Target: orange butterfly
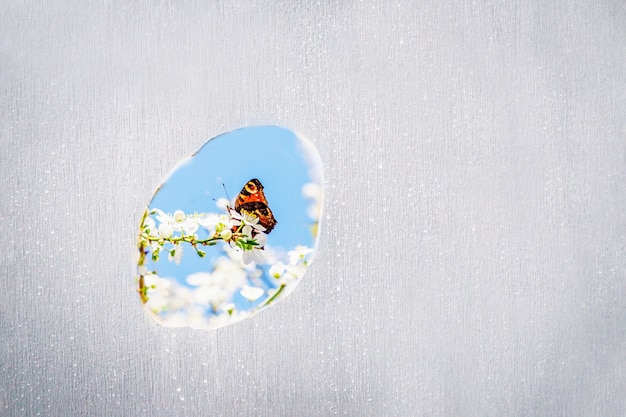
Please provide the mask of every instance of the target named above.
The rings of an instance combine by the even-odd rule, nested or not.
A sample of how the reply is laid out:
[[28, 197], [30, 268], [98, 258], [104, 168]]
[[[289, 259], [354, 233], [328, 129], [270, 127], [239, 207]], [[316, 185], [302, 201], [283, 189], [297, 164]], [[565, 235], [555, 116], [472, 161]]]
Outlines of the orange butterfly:
[[278, 222], [274, 217], [263, 192], [263, 186], [259, 180], [255, 178], [250, 180], [245, 184], [235, 201], [235, 211], [240, 214], [244, 211], [259, 218], [259, 223], [266, 229], [265, 233], [270, 233]]

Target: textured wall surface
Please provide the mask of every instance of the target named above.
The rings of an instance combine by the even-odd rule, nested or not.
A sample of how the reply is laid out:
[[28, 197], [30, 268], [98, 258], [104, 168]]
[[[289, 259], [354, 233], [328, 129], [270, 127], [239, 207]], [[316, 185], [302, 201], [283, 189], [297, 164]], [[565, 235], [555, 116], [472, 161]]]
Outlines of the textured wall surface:
[[[266, 1], [110, 2], [4, 2], [0, 8], [0, 115], [2, 196], [0, 200], [0, 416], [385, 416], [626, 416], [626, 3], [616, 0], [532, 1]], [[318, 259], [292, 297], [252, 319], [214, 332], [160, 328], [145, 315], [135, 292], [134, 267], [136, 229], [149, 198], [173, 165], [219, 133], [251, 124], [278, 124], [302, 133], [318, 146], [326, 171], [325, 214]]]

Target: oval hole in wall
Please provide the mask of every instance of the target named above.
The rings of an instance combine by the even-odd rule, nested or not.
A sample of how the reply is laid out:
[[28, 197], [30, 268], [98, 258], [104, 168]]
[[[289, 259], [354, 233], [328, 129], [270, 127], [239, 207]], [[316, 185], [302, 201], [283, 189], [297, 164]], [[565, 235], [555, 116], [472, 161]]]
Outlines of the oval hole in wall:
[[251, 316], [283, 299], [296, 288], [312, 260], [317, 244], [322, 203], [322, 168], [319, 156], [311, 142], [286, 129], [273, 126], [259, 126], [240, 129], [212, 138], [193, 156], [176, 167], [154, 195], [140, 223], [138, 272], [139, 297], [156, 322], [170, 327], [218, 328]]

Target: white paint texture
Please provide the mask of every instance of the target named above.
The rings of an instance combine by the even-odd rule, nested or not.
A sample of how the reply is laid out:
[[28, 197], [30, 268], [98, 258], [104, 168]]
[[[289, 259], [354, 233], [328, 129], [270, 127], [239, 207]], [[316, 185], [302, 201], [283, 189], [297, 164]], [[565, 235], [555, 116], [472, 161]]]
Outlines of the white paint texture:
[[[626, 7], [623, 1], [342, 1], [234, 1], [170, 2], [6, 2], [0, 9], [0, 113], [2, 197], [0, 201], [0, 416], [325, 416], [625, 416], [626, 408]], [[291, 298], [245, 322], [213, 332], [157, 327], [145, 314], [134, 291], [134, 241], [142, 212], [157, 185], [177, 162], [219, 133], [250, 124], [277, 124], [298, 131], [316, 143], [326, 169], [325, 221], [318, 260]]]

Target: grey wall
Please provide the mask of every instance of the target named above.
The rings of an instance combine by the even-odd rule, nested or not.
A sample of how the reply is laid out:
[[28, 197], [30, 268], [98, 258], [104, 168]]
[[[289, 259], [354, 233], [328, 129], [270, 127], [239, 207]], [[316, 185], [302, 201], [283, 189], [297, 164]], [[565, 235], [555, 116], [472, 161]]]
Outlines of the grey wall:
[[[0, 8], [0, 107], [2, 195], [0, 199], [0, 416], [325, 416], [626, 416], [626, 4], [621, 1], [343, 1], [267, 1], [109, 2], [5, 2]], [[134, 290], [134, 242], [142, 212], [157, 185], [177, 162], [219, 133], [250, 124], [277, 124], [296, 130], [316, 142], [326, 169], [326, 201], [319, 257], [290, 299], [250, 320], [214, 332], [160, 328], [145, 315]]]

